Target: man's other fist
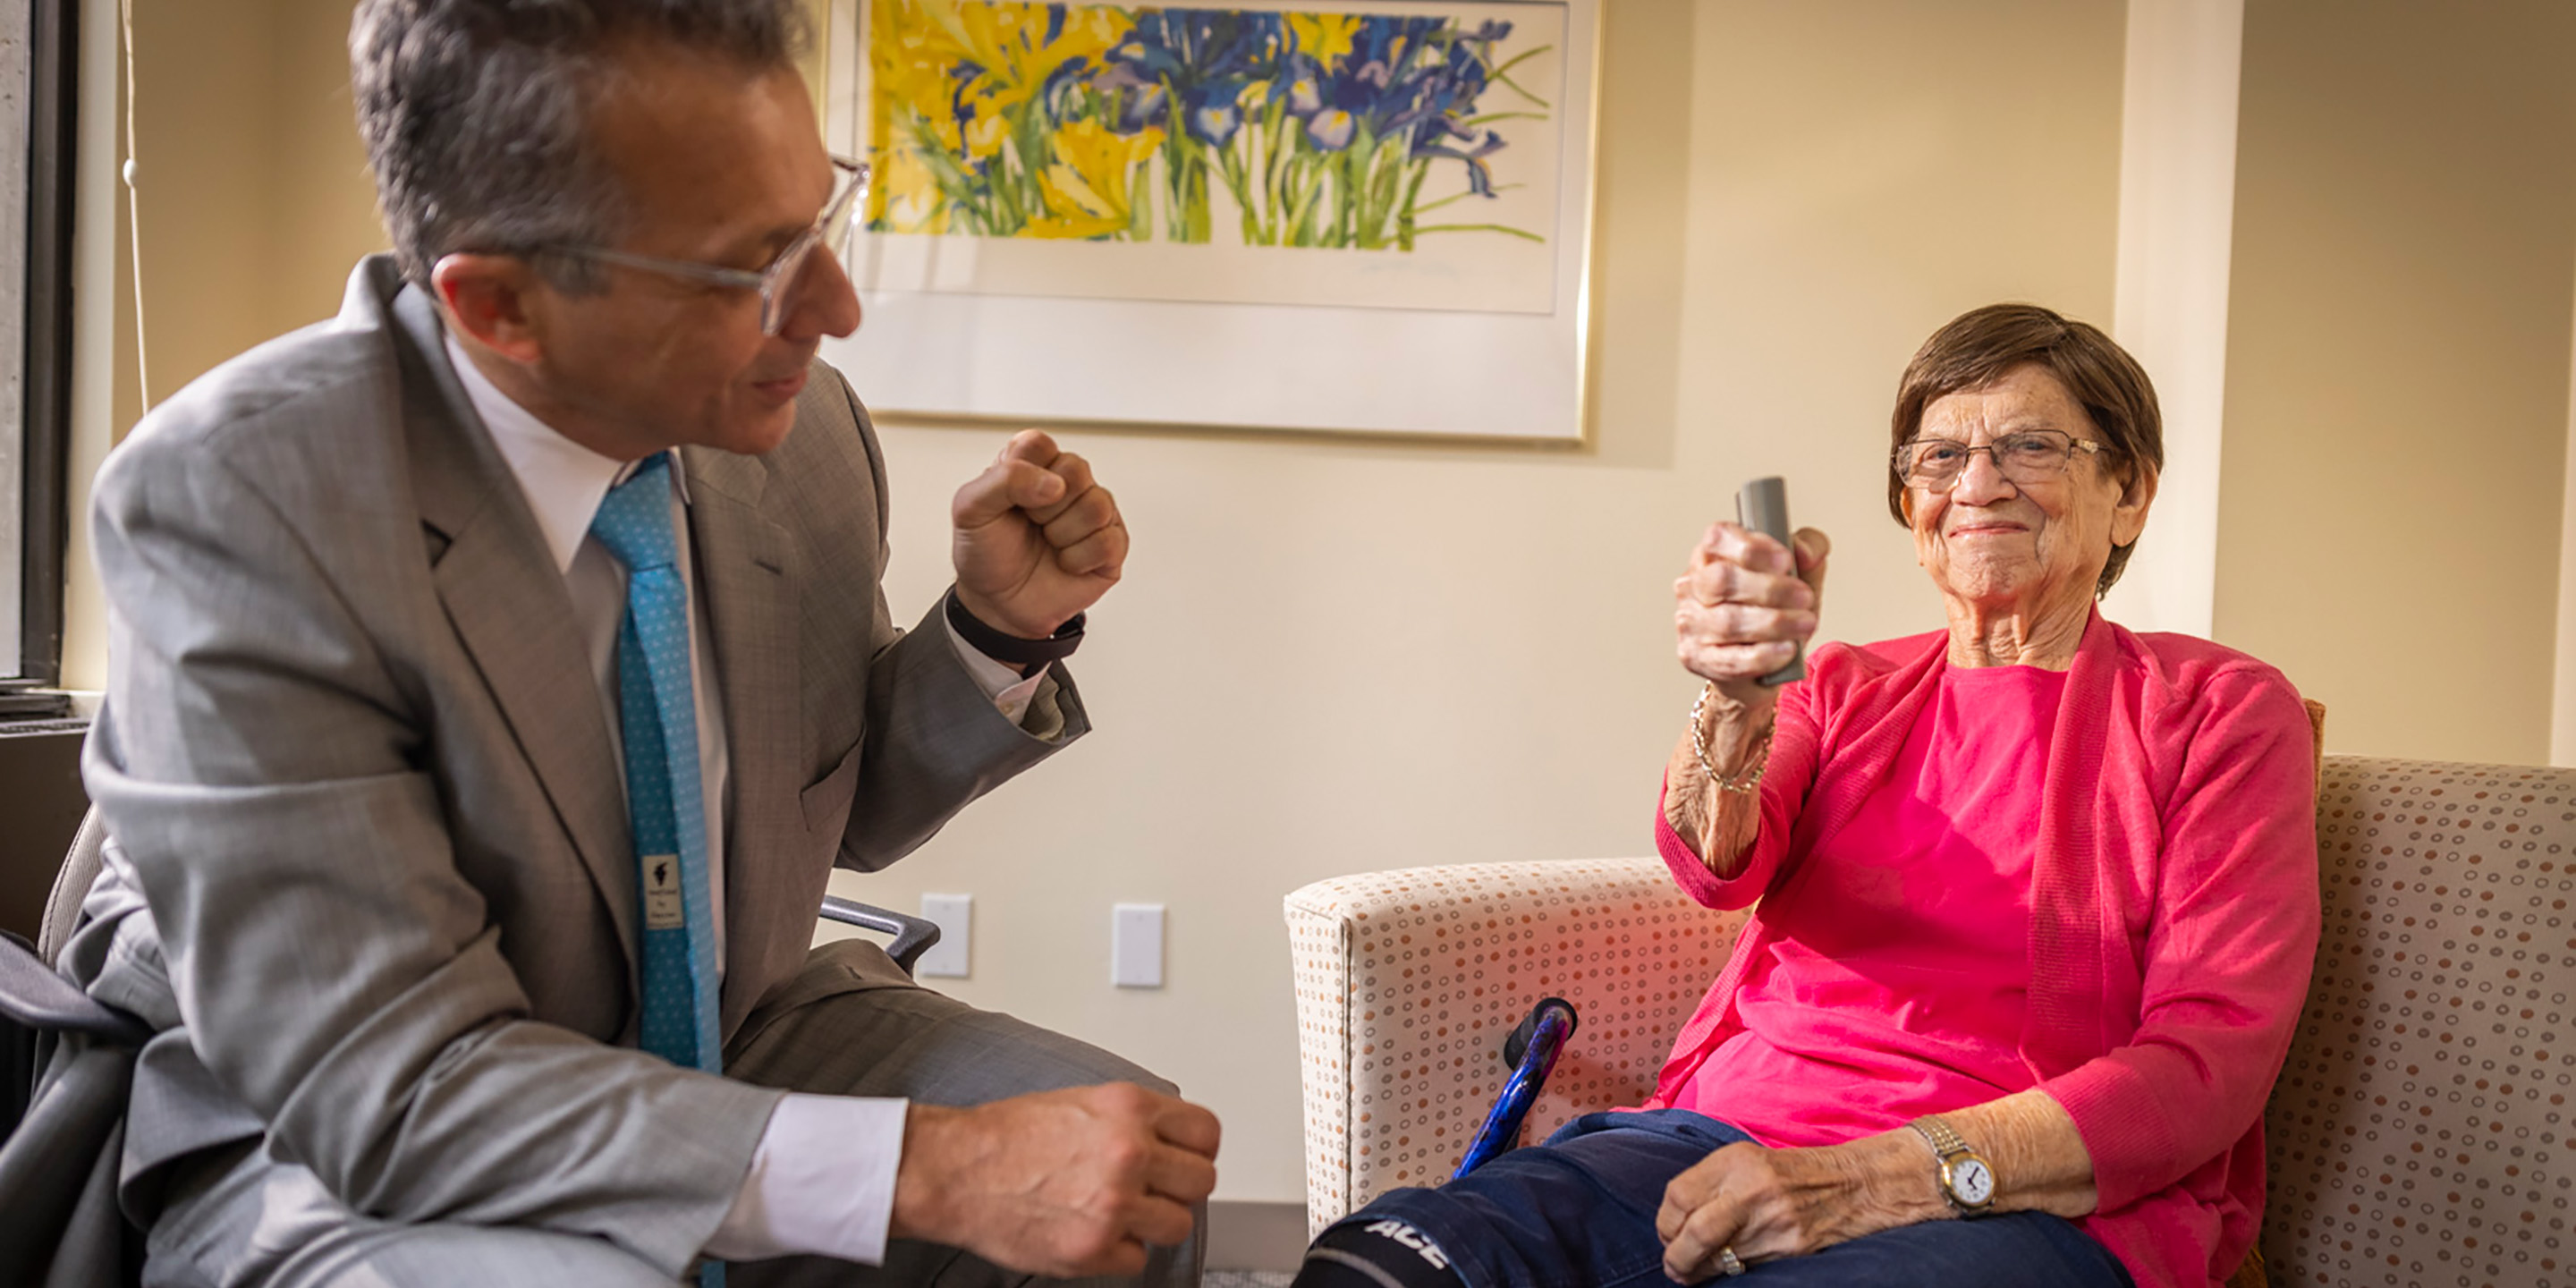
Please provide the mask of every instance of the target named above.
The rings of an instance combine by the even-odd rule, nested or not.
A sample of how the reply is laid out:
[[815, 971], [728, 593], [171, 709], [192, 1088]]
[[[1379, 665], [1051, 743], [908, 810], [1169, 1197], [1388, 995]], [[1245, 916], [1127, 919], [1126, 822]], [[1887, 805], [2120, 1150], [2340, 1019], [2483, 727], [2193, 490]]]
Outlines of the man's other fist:
[[893, 1210], [893, 1235], [964, 1248], [1008, 1269], [1054, 1277], [1135, 1274], [1145, 1268], [1148, 1245], [1167, 1246], [1185, 1241], [1192, 1228], [1192, 1207], [1213, 1192], [1220, 1130], [1216, 1118], [1206, 1109], [1126, 1082], [1019, 1096], [963, 1109], [914, 1103], [909, 1110]]

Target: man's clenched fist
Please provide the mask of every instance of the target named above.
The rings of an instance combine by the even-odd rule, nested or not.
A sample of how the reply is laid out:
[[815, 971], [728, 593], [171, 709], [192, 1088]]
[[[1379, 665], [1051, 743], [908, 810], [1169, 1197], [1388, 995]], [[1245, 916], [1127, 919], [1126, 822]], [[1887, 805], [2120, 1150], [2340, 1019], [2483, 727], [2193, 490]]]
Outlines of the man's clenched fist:
[[1204, 1108], [1130, 1084], [1119, 1083], [1020, 1096], [963, 1109], [916, 1104], [910, 1107], [896, 1185], [892, 1234], [965, 1248], [1007, 1269], [1056, 1277], [1139, 1273], [1145, 1266], [1148, 1245], [1172, 1246], [1188, 1238], [1193, 1208], [1213, 1191], [1220, 1130], [1216, 1117]]
[[961, 487], [952, 502], [953, 552], [958, 600], [976, 619], [1022, 638], [1043, 638], [1097, 601], [1120, 578], [1128, 549], [1128, 532], [1112, 494], [1094, 480], [1089, 463], [1076, 453], [1061, 450], [1050, 436], [1034, 428], [1015, 435], [988, 469]]

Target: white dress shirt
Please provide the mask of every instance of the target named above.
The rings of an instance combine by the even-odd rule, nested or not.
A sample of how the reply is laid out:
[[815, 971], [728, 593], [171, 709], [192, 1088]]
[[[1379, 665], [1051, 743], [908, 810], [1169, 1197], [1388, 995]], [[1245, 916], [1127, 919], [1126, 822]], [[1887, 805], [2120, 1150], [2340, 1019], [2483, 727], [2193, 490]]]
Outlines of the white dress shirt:
[[[815, 1252], [875, 1265], [883, 1261], [908, 1101], [789, 1093], [773, 1111], [735, 1204], [707, 1246], [707, 1254], [737, 1261]], [[622, 791], [622, 714], [616, 666], [617, 638], [625, 607], [627, 571], [588, 530], [607, 493], [636, 467], [599, 454], [554, 431], [496, 388], [450, 336], [446, 354], [527, 500], [556, 566], [564, 576], [608, 723]], [[724, 960], [724, 800], [729, 767], [720, 686], [714, 682], [704, 601], [696, 591], [687, 522], [687, 481], [675, 462], [670, 473], [677, 568], [691, 607], [690, 654], [718, 969]], [[1027, 677], [971, 647], [950, 627], [947, 633], [962, 662], [1009, 720], [1022, 721], [1044, 676]]]

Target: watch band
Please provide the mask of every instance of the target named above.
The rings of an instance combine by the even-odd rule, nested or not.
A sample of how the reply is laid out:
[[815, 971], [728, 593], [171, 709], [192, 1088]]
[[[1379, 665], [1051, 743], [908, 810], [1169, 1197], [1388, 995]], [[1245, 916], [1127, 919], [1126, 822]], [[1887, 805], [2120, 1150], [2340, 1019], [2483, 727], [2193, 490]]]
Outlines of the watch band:
[[1012, 635], [982, 621], [964, 607], [952, 586], [945, 599], [945, 615], [948, 622], [966, 642], [996, 661], [1018, 667], [1024, 676], [1032, 675], [1052, 663], [1072, 654], [1082, 641], [1086, 620], [1085, 613], [1078, 613], [1057, 628], [1048, 638], [1036, 639]]
[[1956, 1153], [1973, 1153], [1969, 1146], [1943, 1118], [1927, 1115], [1908, 1124], [1925, 1137], [1937, 1155], [1945, 1158]]
[[[1943, 1119], [1935, 1115], [1926, 1115], [1908, 1124], [1930, 1144], [1936, 1154], [1937, 1182], [1945, 1201], [1964, 1217], [1974, 1218], [1992, 1212], [1996, 1189], [1992, 1167]], [[1981, 1177], [1985, 1193], [1983, 1199], [1972, 1202], [1961, 1194], [1957, 1179], [1962, 1169], [1970, 1169], [1971, 1179]]]

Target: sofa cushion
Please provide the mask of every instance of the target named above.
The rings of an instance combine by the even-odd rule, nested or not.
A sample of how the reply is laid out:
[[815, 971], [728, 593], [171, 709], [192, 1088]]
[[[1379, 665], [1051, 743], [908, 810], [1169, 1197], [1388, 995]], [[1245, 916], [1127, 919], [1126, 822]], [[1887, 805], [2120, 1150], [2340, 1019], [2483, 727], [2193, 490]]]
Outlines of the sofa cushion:
[[2277, 1282], [2322, 1284], [2499, 1285], [2541, 1288], [2575, 1286], [2576, 1159], [2569, 1152], [2569, 1098], [2576, 1088], [2576, 921], [2568, 910], [2576, 885], [2576, 770], [2333, 757], [2320, 782], [2319, 831], [2325, 912], [2316, 978], [2266, 1119], [2271, 1189], [2262, 1242]]

